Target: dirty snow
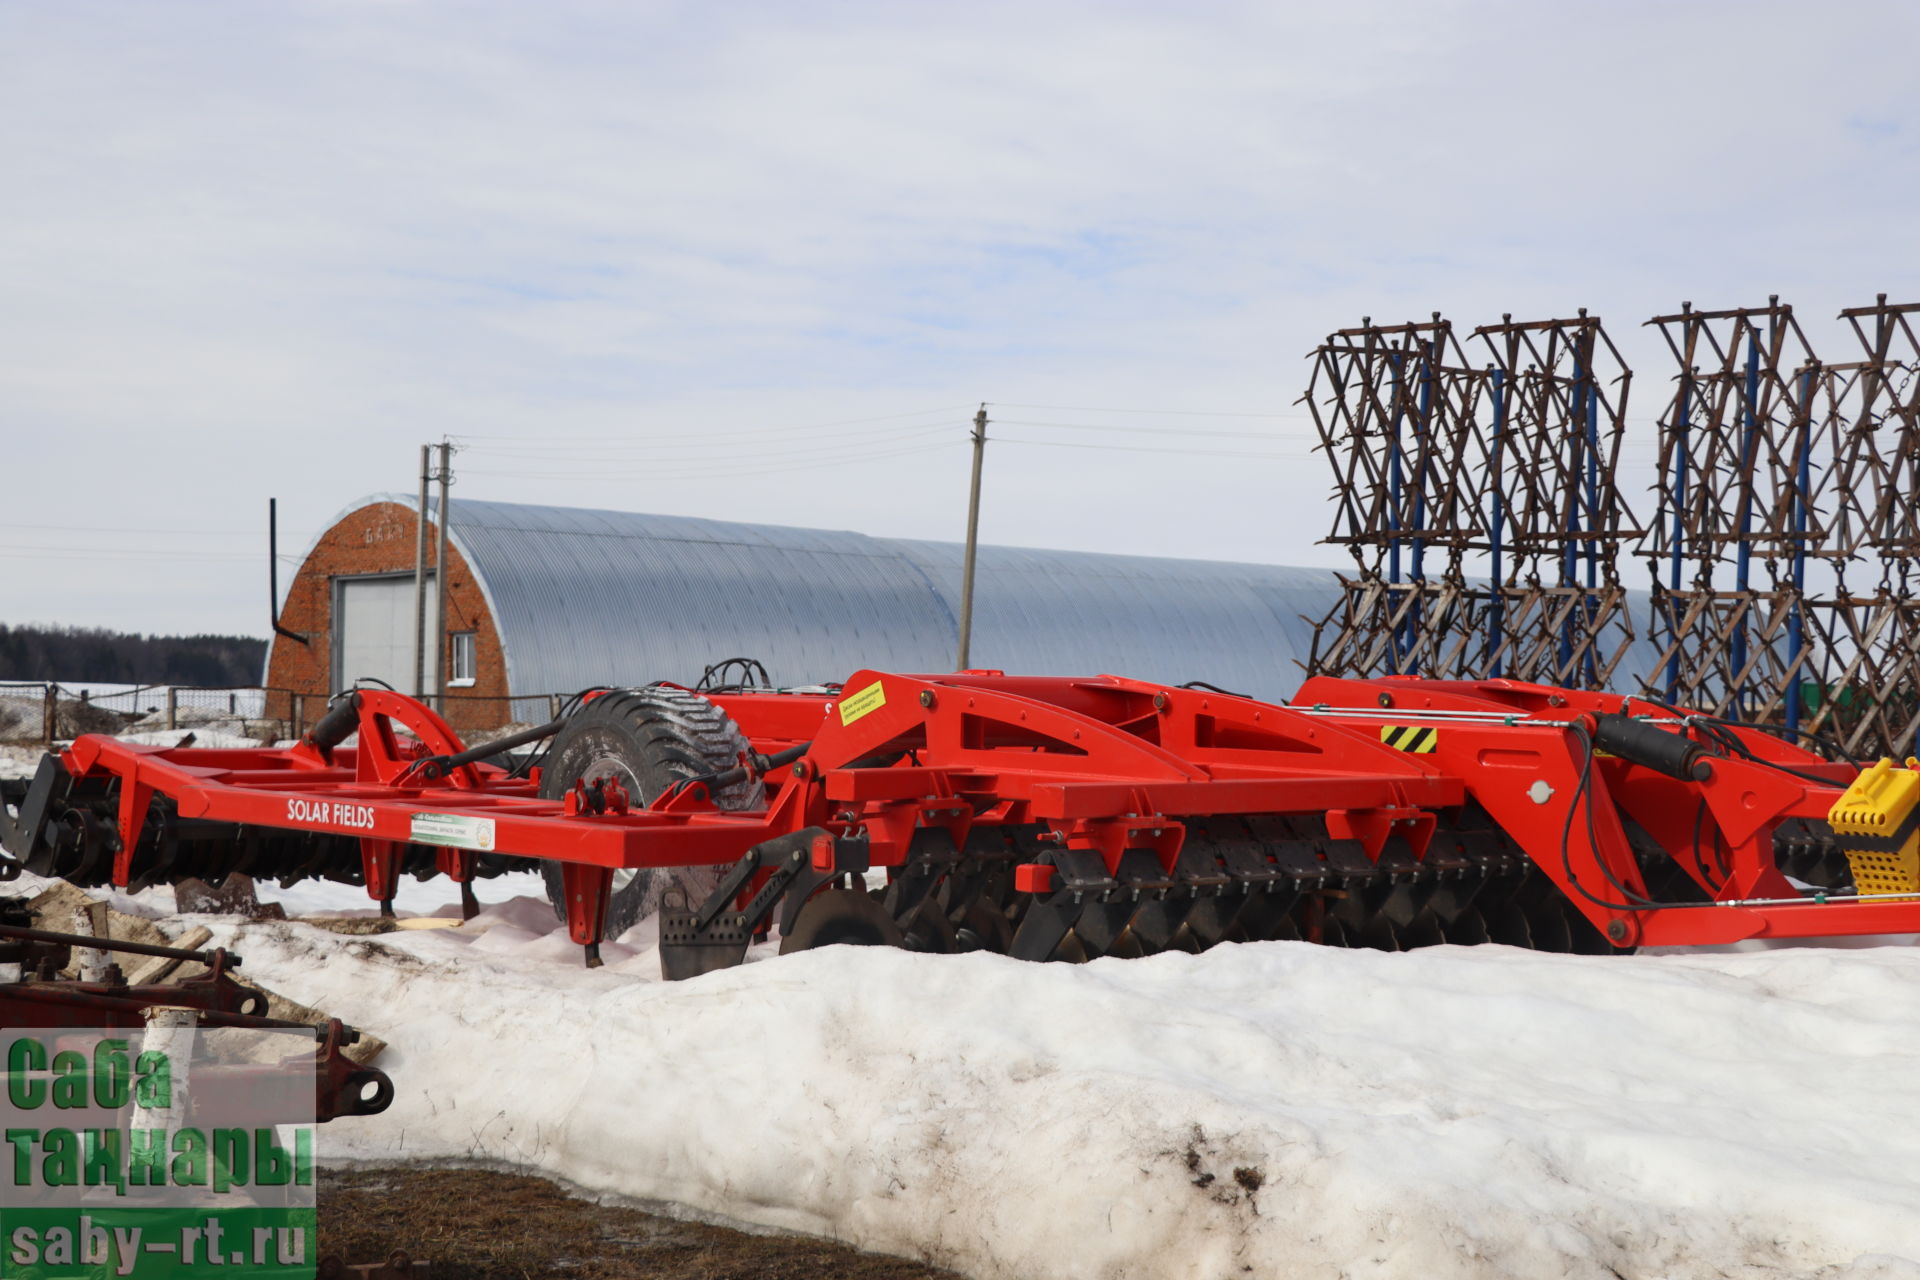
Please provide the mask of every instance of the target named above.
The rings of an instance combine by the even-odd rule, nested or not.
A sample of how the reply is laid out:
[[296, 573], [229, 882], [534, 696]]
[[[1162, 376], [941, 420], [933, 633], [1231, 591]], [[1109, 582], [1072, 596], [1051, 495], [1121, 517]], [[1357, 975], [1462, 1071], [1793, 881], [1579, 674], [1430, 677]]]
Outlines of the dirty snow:
[[1388, 954], [1273, 943], [1074, 967], [845, 948], [785, 957], [679, 984], [661, 983], [648, 925], [607, 947], [608, 968], [588, 973], [543, 901], [520, 897], [457, 929], [348, 939], [300, 925], [218, 923], [253, 978], [386, 1037], [399, 1099], [385, 1116], [328, 1126], [329, 1152], [356, 1159], [486, 1161], [552, 1174], [596, 1194], [652, 1201], [947, 1264], [976, 1277], [1485, 1276], [1919, 1276], [1920, 1136], [1920, 953], [1908, 948], [1617, 958], [1560, 957], [1483, 946]]
[[0, 778], [29, 777], [33, 775], [44, 752], [36, 747], [27, 747], [0, 745]]
[[261, 746], [260, 739], [224, 729], [201, 726], [186, 726], [173, 729], [162, 728], [130, 731], [114, 735], [120, 741], [141, 745], [175, 747], [191, 737], [190, 747], [202, 749], [255, 749]]

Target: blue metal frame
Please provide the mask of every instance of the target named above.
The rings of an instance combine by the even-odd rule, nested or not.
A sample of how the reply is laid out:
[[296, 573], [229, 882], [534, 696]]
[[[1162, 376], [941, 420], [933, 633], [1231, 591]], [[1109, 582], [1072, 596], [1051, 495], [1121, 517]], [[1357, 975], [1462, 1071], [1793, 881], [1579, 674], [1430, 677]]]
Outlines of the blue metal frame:
[[[1686, 521], [1687, 484], [1690, 461], [1690, 421], [1693, 384], [1692, 368], [1683, 370], [1680, 393], [1677, 399], [1674, 445], [1670, 478], [1673, 503], [1669, 584], [1676, 593], [1682, 588]], [[1668, 660], [1665, 695], [1670, 703], [1679, 696], [1679, 655], [1677, 645]]]
[[[1570, 487], [1567, 508], [1567, 525], [1563, 532], [1560, 581], [1562, 588], [1578, 586], [1579, 535], [1583, 527], [1577, 487]], [[1577, 358], [1573, 373], [1573, 392], [1571, 399], [1576, 417], [1588, 416], [1588, 398], [1582, 391], [1582, 384], [1589, 374]], [[1571, 619], [1564, 616], [1561, 624], [1558, 651], [1559, 669], [1564, 674], [1572, 658]], [[1583, 423], [1579, 433], [1584, 437], [1588, 433]]]
[[1503, 674], [1499, 653], [1502, 632], [1504, 599], [1503, 546], [1505, 511], [1501, 482], [1506, 422], [1506, 402], [1503, 369], [1491, 368], [1490, 375], [1493, 416], [1491, 432], [1492, 453], [1491, 516], [1490, 552], [1492, 578], [1488, 619], [1488, 642], [1490, 650], [1497, 654], [1489, 672], [1496, 679]]
[[1785, 726], [1790, 733], [1800, 729], [1802, 711], [1800, 663], [1806, 649], [1804, 629], [1804, 599], [1811, 484], [1813, 370], [1803, 369], [1800, 378], [1800, 434], [1796, 473], [1797, 479], [1793, 513], [1794, 545], [1792, 574], [1795, 594], [1788, 623], [1790, 677], [1787, 683], [1785, 706]]
[[[1750, 589], [1751, 543], [1752, 472], [1758, 439], [1757, 407], [1760, 356], [1756, 331], [1749, 331], [1741, 455], [1741, 466], [1748, 479], [1743, 486], [1737, 525], [1738, 538], [1736, 558], [1736, 592], [1745, 593]], [[1731, 669], [1735, 676], [1734, 687], [1729, 690], [1731, 708], [1737, 717], [1745, 714], [1747, 701], [1746, 680], [1739, 675], [1746, 666], [1748, 656], [1747, 627], [1744, 623], [1732, 635], [1730, 647]]]

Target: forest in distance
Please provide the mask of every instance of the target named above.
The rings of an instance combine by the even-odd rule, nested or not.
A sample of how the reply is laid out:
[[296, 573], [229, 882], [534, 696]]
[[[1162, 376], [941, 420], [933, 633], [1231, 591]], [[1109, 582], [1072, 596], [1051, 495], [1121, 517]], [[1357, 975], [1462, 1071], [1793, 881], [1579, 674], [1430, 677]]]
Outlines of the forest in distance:
[[80, 682], [209, 686], [255, 686], [262, 682], [266, 640], [251, 637], [227, 635], [162, 636], [90, 628], [0, 623], [0, 682]]

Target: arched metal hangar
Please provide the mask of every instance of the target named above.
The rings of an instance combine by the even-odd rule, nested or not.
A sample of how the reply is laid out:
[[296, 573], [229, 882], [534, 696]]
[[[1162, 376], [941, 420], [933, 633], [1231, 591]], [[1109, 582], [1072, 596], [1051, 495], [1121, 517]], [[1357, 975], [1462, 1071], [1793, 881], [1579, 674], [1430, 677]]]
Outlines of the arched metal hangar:
[[[950, 671], [956, 655], [963, 548], [959, 544], [652, 514], [464, 500], [451, 505], [448, 640], [428, 647], [449, 663], [450, 718], [462, 728], [544, 717], [547, 695], [603, 684], [697, 680], [708, 663], [739, 654], [760, 659], [777, 682], [790, 685], [837, 680], [862, 667], [911, 671]], [[1266, 698], [1280, 699], [1297, 687], [1312, 639], [1307, 617], [1326, 614], [1339, 590], [1331, 570], [982, 545], [979, 552], [971, 664], [1019, 673], [1114, 673], [1169, 682], [1197, 680]], [[412, 691], [416, 513], [409, 497], [385, 493], [349, 505], [313, 543], [287, 593], [279, 622], [306, 643], [275, 637], [268, 659], [268, 686], [320, 696], [370, 676]]]

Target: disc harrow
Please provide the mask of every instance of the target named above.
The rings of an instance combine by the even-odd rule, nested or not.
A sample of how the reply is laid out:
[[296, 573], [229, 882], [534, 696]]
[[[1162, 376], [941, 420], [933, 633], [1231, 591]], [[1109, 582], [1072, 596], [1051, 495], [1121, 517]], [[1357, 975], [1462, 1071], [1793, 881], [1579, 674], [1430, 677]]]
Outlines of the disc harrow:
[[1508, 681], [1310, 680], [1290, 705], [1105, 676], [1082, 679], [860, 672], [826, 691], [657, 686], [591, 693], [555, 723], [470, 749], [426, 706], [385, 690], [351, 692], [291, 749], [156, 748], [85, 736], [5, 794], [0, 833], [12, 869], [134, 889], [188, 877], [344, 880], [389, 907], [399, 875], [446, 875], [463, 884], [510, 869], [540, 868], [570, 934], [596, 963], [600, 940], [658, 909], [663, 972], [677, 979], [740, 963], [756, 941], [778, 938], [783, 952], [847, 943], [1073, 962], [1283, 940], [1388, 950], [1489, 943], [1583, 955], [1748, 938], [1920, 932], [1920, 769], [1831, 762], [1767, 732], [1636, 699]]

